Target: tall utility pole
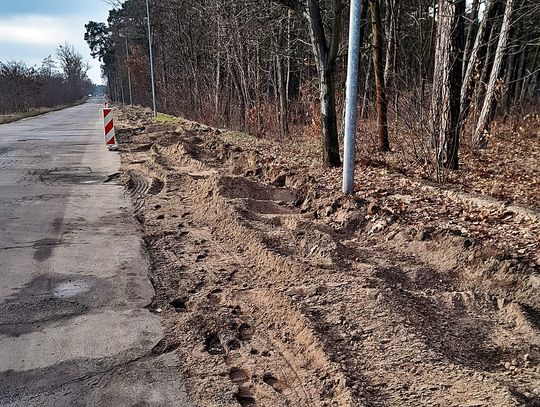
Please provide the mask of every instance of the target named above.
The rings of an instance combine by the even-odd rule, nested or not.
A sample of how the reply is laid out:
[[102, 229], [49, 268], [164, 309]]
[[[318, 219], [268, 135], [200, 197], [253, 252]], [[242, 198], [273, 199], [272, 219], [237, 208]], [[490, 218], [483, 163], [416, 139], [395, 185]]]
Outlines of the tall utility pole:
[[156, 100], [155, 84], [154, 77], [153, 54], [152, 42], [151, 29], [151, 24], [149, 6], [149, 0], [146, 0], [147, 21], [148, 31], [149, 53], [150, 60], [151, 78], [152, 95], [153, 107], [153, 113], [155, 117], [157, 115]]
[[346, 90], [345, 134], [344, 141], [343, 185], [343, 192], [349, 194], [354, 192], [355, 147], [355, 142], [357, 115], [357, 103], [358, 81], [360, 45], [361, 9], [361, 0], [351, 0], [350, 13], [349, 40], [348, 60]]

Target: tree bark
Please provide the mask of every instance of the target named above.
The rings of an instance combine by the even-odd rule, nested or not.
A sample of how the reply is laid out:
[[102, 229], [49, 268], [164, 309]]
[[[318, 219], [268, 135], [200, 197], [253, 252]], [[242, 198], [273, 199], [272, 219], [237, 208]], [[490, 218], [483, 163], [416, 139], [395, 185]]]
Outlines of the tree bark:
[[[505, 118], [511, 109], [512, 104], [514, 99], [513, 97], [515, 86], [514, 79], [516, 76], [516, 55], [518, 51], [518, 46], [515, 44], [509, 48], [506, 59], [505, 64], [504, 83], [505, 89], [500, 104], [504, 112]], [[517, 32], [516, 28], [512, 29], [510, 34], [510, 38], [515, 37]]]
[[386, 152], [390, 151], [387, 120], [387, 103], [382, 58], [383, 53], [382, 46], [382, 34], [380, 8], [378, 0], [370, 0], [369, 4], [372, 30], [372, 58], [375, 75], [376, 89], [376, 103], [377, 115], [378, 137], [378, 146], [381, 151]]
[[488, 131], [495, 99], [495, 91], [503, 57], [505, 53], [510, 29], [514, 2], [514, 0], [507, 0], [504, 16], [494, 61], [483, 105], [473, 137], [473, 145], [478, 148], [487, 146], [487, 141], [486, 134]]
[[256, 112], [257, 118], [257, 134], [260, 135], [262, 134], [262, 124], [261, 101], [260, 78], [260, 65], [261, 67], [260, 58], [260, 45], [261, 44], [257, 43], [256, 52], [255, 83]]
[[393, 60], [394, 62], [393, 56], [395, 41], [395, 3], [394, 5], [395, 0], [386, 0], [385, 21], [386, 49], [385, 63], [384, 74], [384, 78], [386, 86], [390, 88], [392, 85], [392, 77], [394, 73]]
[[460, 93], [462, 81], [462, 64], [464, 41], [464, 29], [463, 18], [466, 4], [465, 0], [454, 1], [450, 0], [439, 0], [438, 20], [434, 78], [433, 83], [432, 110], [432, 131], [436, 147], [438, 168], [458, 169], [459, 165], [458, 156], [460, 129], [459, 123], [460, 105]]
[[487, 29], [489, 26], [489, 21], [492, 14], [494, 0], [486, 0], [485, 8], [483, 18], [478, 29], [473, 47], [469, 56], [463, 79], [460, 98], [460, 118], [463, 128], [463, 124], [467, 117], [470, 104], [470, 99], [474, 85], [474, 75], [479, 59], [480, 50], [485, 40]]
[[284, 138], [288, 137], [288, 110], [286, 90], [286, 78], [284, 74], [284, 68], [282, 59], [282, 55], [276, 54], [276, 64], [277, 80], [279, 100], [279, 112], [280, 134], [281, 137]]
[[472, 52], [478, 27], [479, 4], [479, 0], [472, 0], [470, 21], [467, 28], [467, 35], [465, 45], [463, 61], [463, 74], [465, 75], [470, 57]]
[[367, 116], [367, 107], [369, 88], [370, 79], [371, 71], [371, 57], [372, 57], [371, 53], [368, 53], [367, 61], [366, 66], [367, 66], [366, 73], [366, 77], [364, 87], [364, 92], [362, 100], [361, 111], [360, 117], [364, 120]]

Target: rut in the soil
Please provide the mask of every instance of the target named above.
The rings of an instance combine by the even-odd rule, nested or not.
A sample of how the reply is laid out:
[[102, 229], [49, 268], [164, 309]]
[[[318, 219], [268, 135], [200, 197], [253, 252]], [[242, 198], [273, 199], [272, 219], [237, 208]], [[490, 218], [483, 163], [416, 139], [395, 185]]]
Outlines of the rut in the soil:
[[[415, 256], [415, 249], [401, 253], [393, 240], [387, 241], [371, 233], [374, 227], [361, 217], [341, 228], [315, 220], [305, 208], [305, 193], [262, 184], [246, 159], [245, 172], [255, 175], [255, 180], [232, 174], [242, 172], [234, 153], [216, 139], [206, 140], [192, 133], [167, 135], [150, 149], [151, 155], [133, 149], [127, 155], [133, 164], [126, 166], [136, 176], [146, 180], [130, 181], [144, 219], [146, 238], [154, 264], [153, 278], [156, 289], [156, 305], [164, 310], [168, 341], [181, 344], [177, 350], [184, 362], [192, 394], [204, 405], [261, 405], [265, 406], [450, 405], [470, 403], [512, 406], [537, 402], [538, 372], [538, 311], [533, 303], [521, 305], [511, 299], [499, 299], [488, 292], [472, 291], [462, 268]], [[453, 251], [457, 244], [449, 237], [439, 243]], [[151, 179], [158, 180], [160, 187], [150, 194]], [[441, 237], [424, 236], [424, 245]], [[469, 250], [461, 241], [461, 250]]]

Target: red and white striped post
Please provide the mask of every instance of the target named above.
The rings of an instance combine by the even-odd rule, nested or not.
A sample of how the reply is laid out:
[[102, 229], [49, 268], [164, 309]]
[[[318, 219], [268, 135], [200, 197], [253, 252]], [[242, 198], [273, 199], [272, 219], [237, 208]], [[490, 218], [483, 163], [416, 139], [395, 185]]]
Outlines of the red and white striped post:
[[111, 108], [103, 108], [104, 126], [105, 141], [107, 146], [110, 150], [117, 150], [117, 144], [115, 134], [113, 115]]

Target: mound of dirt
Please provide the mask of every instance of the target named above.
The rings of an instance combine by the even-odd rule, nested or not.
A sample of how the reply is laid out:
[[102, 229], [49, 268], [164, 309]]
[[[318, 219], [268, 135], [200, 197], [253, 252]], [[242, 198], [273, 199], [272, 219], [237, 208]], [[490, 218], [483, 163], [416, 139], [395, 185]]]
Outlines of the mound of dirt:
[[343, 197], [339, 192], [339, 171], [316, 167], [318, 151], [314, 146], [271, 142], [248, 137], [233, 137], [227, 132], [188, 122], [173, 126], [156, 124], [151, 116], [138, 109], [123, 109], [119, 114], [123, 177], [134, 199], [153, 267], [151, 278], [157, 293], [151, 308], [163, 314], [167, 337], [155, 352], [178, 352], [191, 396], [200, 406], [420, 406], [490, 405], [501, 406], [537, 405], [540, 401], [540, 318], [538, 236], [540, 225], [537, 215], [498, 202], [487, 206], [469, 196], [457, 196], [381, 168], [360, 168], [356, 195]]

